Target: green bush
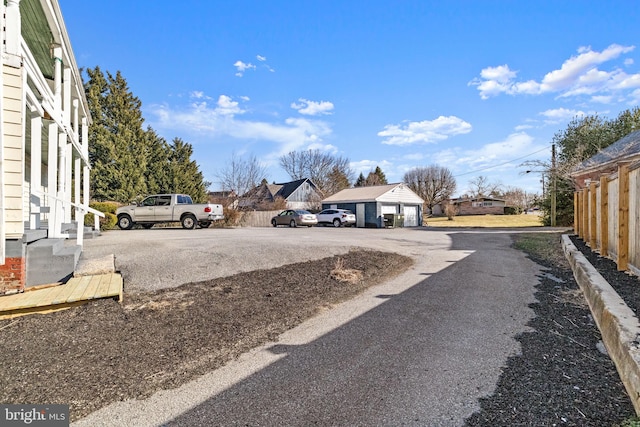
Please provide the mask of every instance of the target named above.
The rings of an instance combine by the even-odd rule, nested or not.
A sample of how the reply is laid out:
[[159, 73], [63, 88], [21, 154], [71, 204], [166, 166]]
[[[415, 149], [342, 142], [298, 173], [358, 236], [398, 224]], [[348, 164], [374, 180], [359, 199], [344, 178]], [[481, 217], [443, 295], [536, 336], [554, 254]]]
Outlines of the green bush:
[[504, 214], [507, 215], [517, 215], [521, 213], [522, 212], [520, 208], [511, 206], [505, 206], [504, 209]]
[[[116, 202], [91, 202], [89, 205], [90, 207], [99, 211], [105, 213], [105, 217], [100, 219], [100, 226], [101, 230], [107, 230], [114, 229], [117, 222], [117, 218], [115, 214], [116, 209], [121, 205]], [[92, 227], [94, 224], [94, 214], [90, 213], [84, 216], [84, 225]]]

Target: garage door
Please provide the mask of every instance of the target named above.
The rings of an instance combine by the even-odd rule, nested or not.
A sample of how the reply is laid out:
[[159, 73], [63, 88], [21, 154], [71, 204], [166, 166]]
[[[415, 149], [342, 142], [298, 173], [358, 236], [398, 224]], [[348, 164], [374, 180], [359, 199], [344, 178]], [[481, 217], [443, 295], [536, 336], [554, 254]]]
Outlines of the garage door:
[[418, 226], [417, 210], [417, 206], [404, 206], [404, 226], [407, 227], [413, 227]]

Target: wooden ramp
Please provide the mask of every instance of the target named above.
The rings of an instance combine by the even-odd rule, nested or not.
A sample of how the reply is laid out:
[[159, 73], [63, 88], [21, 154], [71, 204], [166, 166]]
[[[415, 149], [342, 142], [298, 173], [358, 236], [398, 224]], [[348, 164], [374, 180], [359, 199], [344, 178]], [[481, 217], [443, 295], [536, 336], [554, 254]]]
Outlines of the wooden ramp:
[[47, 313], [80, 305], [94, 299], [107, 298], [117, 298], [120, 303], [123, 297], [123, 278], [118, 272], [98, 275], [77, 277], [72, 278], [65, 284], [31, 290], [19, 294], [0, 296], [0, 320], [34, 313]]

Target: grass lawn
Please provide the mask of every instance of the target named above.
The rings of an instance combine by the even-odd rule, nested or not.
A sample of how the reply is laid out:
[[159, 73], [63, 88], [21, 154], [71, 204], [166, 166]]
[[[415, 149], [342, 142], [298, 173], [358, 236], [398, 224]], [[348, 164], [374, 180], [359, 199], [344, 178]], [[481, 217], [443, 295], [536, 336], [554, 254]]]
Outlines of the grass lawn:
[[425, 225], [436, 227], [542, 227], [542, 217], [536, 214], [521, 214], [519, 215], [479, 215], [455, 216], [452, 220], [448, 220], [447, 217], [431, 217], [425, 219]]

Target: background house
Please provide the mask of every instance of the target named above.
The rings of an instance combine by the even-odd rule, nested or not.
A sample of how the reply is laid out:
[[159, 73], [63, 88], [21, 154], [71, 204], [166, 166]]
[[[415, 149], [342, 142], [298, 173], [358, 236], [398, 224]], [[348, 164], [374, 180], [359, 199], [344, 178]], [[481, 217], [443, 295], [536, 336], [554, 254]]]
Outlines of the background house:
[[422, 226], [422, 208], [424, 200], [411, 190], [403, 183], [396, 183], [387, 185], [360, 187], [345, 189], [333, 195], [322, 200], [322, 208], [327, 209], [331, 208], [346, 209], [350, 210], [356, 214], [356, 227], [385, 227], [384, 214], [404, 215], [403, 226]]
[[471, 197], [454, 199], [450, 201], [456, 208], [459, 215], [468, 215], [505, 214], [504, 209], [506, 205], [505, 200], [501, 199], [479, 196], [481, 197], [469, 198]]
[[89, 193], [88, 127], [91, 120], [82, 82], [57, 0], [7, 0], [0, 6], [3, 17], [0, 87], [0, 294], [23, 290], [25, 286], [56, 282], [71, 274], [80, 255], [83, 239], [82, 224], [74, 242], [67, 242], [76, 223], [84, 224], [84, 213], [88, 211]]
[[275, 202], [279, 199], [283, 200], [287, 209], [296, 209], [319, 210], [322, 197], [320, 192], [310, 179], [305, 178], [299, 180], [277, 184], [271, 184], [264, 182], [243, 196], [239, 206], [246, 209], [264, 210], [272, 209]]

